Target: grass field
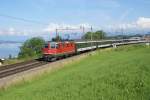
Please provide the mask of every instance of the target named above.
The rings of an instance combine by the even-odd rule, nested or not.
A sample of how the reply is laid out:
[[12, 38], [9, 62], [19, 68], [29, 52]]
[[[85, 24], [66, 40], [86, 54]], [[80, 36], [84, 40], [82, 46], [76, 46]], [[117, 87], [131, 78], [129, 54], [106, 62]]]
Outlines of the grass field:
[[0, 100], [149, 100], [150, 98], [150, 48], [142, 46], [127, 46], [112, 50], [98, 51], [93, 55], [91, 55], [84, 59], [76, 63], [66, 66], [62, 69], [60, 69], [51, 73], [44, 74], [42, 77], [26, 82], [22, 83], [22, 84], [10, 87], [8, 89], [4, 89], [0, 91]]

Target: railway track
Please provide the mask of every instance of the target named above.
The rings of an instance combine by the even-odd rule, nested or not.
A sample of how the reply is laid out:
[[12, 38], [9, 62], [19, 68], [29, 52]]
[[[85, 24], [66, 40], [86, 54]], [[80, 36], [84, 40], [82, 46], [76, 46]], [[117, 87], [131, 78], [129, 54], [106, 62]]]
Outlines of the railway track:
[[47, 64], [49, 63], [47, 62], [36, 60], [31, 60], [29, 61], [23, 62], [15, 64], [9, 65], [4, 66], [0, 67], [0, 78], [3, 78], [17, 73], [31, 69], [37, 67]]

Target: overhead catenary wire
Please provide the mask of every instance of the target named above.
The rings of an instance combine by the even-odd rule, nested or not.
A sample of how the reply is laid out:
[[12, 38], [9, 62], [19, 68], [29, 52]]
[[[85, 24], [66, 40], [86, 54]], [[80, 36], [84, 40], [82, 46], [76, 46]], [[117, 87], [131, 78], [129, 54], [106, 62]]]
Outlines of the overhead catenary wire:
[[[2, 14], [0, 13], [0, 17], [3, 17], [3, 18], [8, 18], [8, 19], [17, 20], [17, 21], [27, 22], [28, 23], [38, 24], [43, 26], [48, 26], [49, 25], [49, 23], [44, 23], [44, 22], [36, 21], [36, 20], [26, 19], [27, 18], [15, 17], [16, 16], [6, 15], [6, 14]], [[76, 29], [76, 28], [69, 28], [69, 27], [67, 27], [63, 29], [63, 28], [61, 28], [59, 29], [59, 28], [56, 28], [56, 35], [58, 30], [80, 30], [80, 29], [83, 29], [83, 34], [85, 29], [84, 28], [85, 28], [84, 26], [80, 26], [80, 28], [79, 29]], [[8, 33], [6, 32], [6, 33]], [[81, 27], [82, 27], [82, 28]], [[39, 32], [39, 31], [38, 31]], [[57, 36], [57, 35], [56, 36]]]
[[[28, 23], [30, 23], [43, 26], [48, 26], [49, 24], [48, 23], [44, 23], [39, 21], [29, 19], [18, 17], [13, 16], [9, 15], [3, 14], [0, 13], [0, 17], [7, 18], [8, 19], [20, 21]], [[2, 33], [4, 34], [5, 33], [6, 34], [11, 33], [8, 31], [10, 30], [5, 30], [4, 28], [4, 31]], [[13, 34], [15, 32], [16, 33], [25, 33], [22, 31], [18, 31], [16, 30], [13, 32], [11, 32]], [[43, 31], [39, 32], [41, 31], [35, 32], [37, 31], [31, 31], [33, 32], [30, 31], [27, 32], [34, 33], [32, 32], [39, 34], [38, 33], [44, 32]], [[1, 30], [0, 33], [1, 34]]]
[[36, 24], [45, 25], [43, 26], [50, 25], [48, 23], [44, 23], [42, 22], [29, 19], [27, 19], [19, 17], [12, 16], [3, 14], [0, 14], [0, 17], [8, 18], [11, 19], [25, 22]]
[[[24, 18], [12, 16], [11, 15], [1, 14], [0, 12], [0, 17], [8, 18], [11, 19], [25, 22], [31, 23], [38, 24], [46, 26], [50, 24], [48, 23], [46, 23], [34, 20]], [[81, 25], [79, 29], [77, 28], [68, 28], [70, 27], [62, 28], [55, 28], [58, 30], [78, 30], [83, 29], [83, 32], [85, 27]]]

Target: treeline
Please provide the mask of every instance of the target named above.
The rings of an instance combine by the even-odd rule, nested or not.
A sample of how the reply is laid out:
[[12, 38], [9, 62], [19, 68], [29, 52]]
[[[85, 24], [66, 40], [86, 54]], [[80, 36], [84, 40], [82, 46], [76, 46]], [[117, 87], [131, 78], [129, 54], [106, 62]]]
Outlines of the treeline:
[[[104, 30], [98, 30], [100, 31], [92, 32], [87, 32], [83, 35], [81, 39], [84, 40], [92, 40], [90, 39], [95, 40], [99, 40], [107, 38], [106, 37], [106, 32], [102, 31]], [[55, 38], [52, 38], [52, 41], [63, 41], [72, 40], [68, 38], [69, 39], [64, 39], [60, 36], [56, 36]]]

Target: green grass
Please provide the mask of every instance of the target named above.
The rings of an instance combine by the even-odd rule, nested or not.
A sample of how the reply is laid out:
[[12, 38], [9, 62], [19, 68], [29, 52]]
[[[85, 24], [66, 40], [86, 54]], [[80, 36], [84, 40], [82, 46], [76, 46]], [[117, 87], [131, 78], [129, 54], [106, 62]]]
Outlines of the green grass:
[[142, 46], [124, 46], [126, 47], [121, 47], [117, 49], [104, 51], [97, 51], [95, 55], [91, 55], [84, 59], [76, 63], [69, 65], [64, 68], [51, 73], [46, 74], [39, 78], [26, 82], [22, 83], [22, 84], [10, 87], [8, 89], [0, 91], [0, 100], [149, 100], [150, 98], [150, 48]]

